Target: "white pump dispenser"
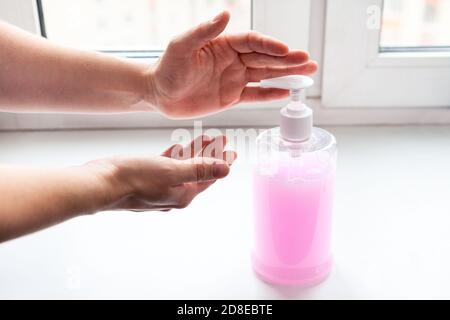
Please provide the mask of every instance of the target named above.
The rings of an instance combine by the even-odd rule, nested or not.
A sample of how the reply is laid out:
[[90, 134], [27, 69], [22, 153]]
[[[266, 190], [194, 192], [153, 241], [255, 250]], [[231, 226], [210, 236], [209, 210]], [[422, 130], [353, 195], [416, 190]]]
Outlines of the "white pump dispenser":
[[313, 119], [312, 110], [300, 101], [301, 90], [312, 86], [314, 82], [310, 77], [298, 75], [291, 75], [282, 77], [267, 79], [260, 81], [260, 86], [266, 88], [270, 88], [289, 89], [291, 100], [288, 105], [281, 109], [280, 114], [280, 133], [283, 139], [290, 141], [297, 142], [305, 141], [309, 139], [311, 135], [313, 126]]

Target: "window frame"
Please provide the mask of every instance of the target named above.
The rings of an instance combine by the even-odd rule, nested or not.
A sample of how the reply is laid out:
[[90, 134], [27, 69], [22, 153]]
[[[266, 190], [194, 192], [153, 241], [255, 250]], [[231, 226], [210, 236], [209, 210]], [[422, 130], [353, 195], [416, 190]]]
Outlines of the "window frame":
[[[311, 3], [311, 13], [310, 48], [311, 56], [317, 59], [319, 63], [319, 69], [315, 77], [317, 86], [309, 90], [307, 104], [314, 109], [314, 123], [321, 125], [445, 125], [450, 124], [450, 108], [446, 107], [394, 107], [390, 106], [368, 107], [359, 106], [355, 107], [344, 106], [334, 107], [327, 105], [326, 97], [327, 86], [333, 85], [330, 82], [326, 83], [328, 69], [327, 64], [329, 63], [331, 52], [328, 41], [331, 37], [329, 30], [333, 27], [329, 18], [341, 14], [340, 8], [344, 8], [349, 5], [348, 1], [361, 1], [359, 0], [316, 0]], [[333, 2], [339, 7], [337, 12], [331, 12], [329, 5]], [[410, 54], [409, 61], [412, 64], [414, 56]]]
[[406, 51], [406, 49], [382, 50], [380, 46], [381, 20], [372, 29], [368, 24], [369, 19], [380, 20], [382, 15], [383, 0], [351, 0], [343, 6], [342, 1], [328, 1], [326, 10], [326, 28], [325, 45], [327, 49], [324, 55], [324, 68], [322, 100], [324, 107], [350, 107], [431, 108], [450, 108], [450, 91], [447, 87], [450, 83], [450, 51], [420, 50]]
[[[307, 91], [306, 103], [314, 109], [314, 121], [316, 125], [372, 125], [381, 124], [385, 125], [404, 124], [450, 124], [450, 108], [442, 107], [398, 107], [388, 106], [366, 107], [354, 102], [352, 106], [342, 104], [338, 106], [333, 105], [333, 98], [330, 89], [333, 83], [328, 75], [332, 61], [330, 59], [332, 52], [328, 44], [335, 31], [331, 24], [333, 15], [327, 14], [332, 8], [345, 9], [345, 5], [339, 0], [252, 0], [252, 23], [253, 29], [281, 39], [289, 44], [291, 48], [309, 49], [312, 58], [318, 61], [320, 70], [314, 75], [315, 85]], [[21, 114], [0, 113], [0, 130], [33, 129], [73, 129], [96, 128], [153, 128], [176, 127], [192, 127], [194, 120], [169, 120], [156, 113], [141, 113], [113, 115]], [[285, 104], [284, 100], [276, 102], [240, 105], [227, 111], [200, 119], [205, 127], [274, 126], [278, 123], [279, 108]], [[41, 34], [41, 27], [38, 17], [38, 9], [36, 0], [0, 1], [0, 18], [5, 20], [35, 34]], [[404, 67], [421, 60], [419, 56], [410, 55], [407, 60], [391, 59], [379, 60], [385, 64], [383, 68], [389, 67], [389, 63], [402, 61]], [[132, 56], [136, 52], [115, 52], [119, 55]], [[344, 0], [348, 1], [370, 1], [368, 0]], [[290, 19], [291, 23], [281, 23]]]

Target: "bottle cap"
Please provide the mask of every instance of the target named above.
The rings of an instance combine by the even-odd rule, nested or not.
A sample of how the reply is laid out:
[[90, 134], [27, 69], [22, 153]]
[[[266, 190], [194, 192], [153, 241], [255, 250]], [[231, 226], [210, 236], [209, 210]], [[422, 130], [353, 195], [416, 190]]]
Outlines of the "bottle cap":
[[311, 135], [313, 124], [313, 114], [311, 109], [301, 102], [301, 90], [312, 86], [314, 82], [312, 78], [300, 75], [291, 75], [282, 77], [267, 79], [260, 81], [260, 86], [267, 88], [277, 88], [290, 90], [291, 100], [287, 106], [283, 107], [280, 111], [280, 132], [283, 139], [298, 142], [308, 140]]

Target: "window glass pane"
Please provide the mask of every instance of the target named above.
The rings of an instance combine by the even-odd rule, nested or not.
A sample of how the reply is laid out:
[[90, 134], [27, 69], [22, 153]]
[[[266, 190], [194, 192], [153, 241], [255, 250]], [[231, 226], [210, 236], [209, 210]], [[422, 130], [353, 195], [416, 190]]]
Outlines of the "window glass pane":
[[112, 0], [42, 0], [42, 5], [47, 36], [48, 38], [70, 46], [104, 50], [163, 49], [173, 36], [194, 26], [198, 23], [212, 18], [222, 10], [227, 8], [232, 14], [232, 19], [226, 31], [243, 31], [251, 28], [251, 0]]
[[405, 47], [438, 46], [450, 46], [450, 0], [384, 0], [381, 37], [380, 47]]

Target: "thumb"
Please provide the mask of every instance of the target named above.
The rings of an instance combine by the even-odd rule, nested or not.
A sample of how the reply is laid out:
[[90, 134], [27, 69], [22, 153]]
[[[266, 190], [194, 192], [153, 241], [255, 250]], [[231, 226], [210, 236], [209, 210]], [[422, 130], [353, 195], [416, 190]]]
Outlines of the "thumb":
[[219, 159], [202, 157], [193, 158], [184, 160], [177, 160], [176, 171], [174, 175], [175, 184], [187, 183], [192, 182], [197, 182], [208, 181], [223, 178], [228, 175], [230, 169], [228, 164], [224, 161]]
[[178, 37], [173, 43], [178, 44], [181, 50], [189, 51], [193, 50], [197, 50], [204, 46], [208, 41], [213, 39], [223, 32], [228, 23], [230, 19], [230, 13], [227, 11], [223, 11], [213, 19], [209, 21], [202, 23], [196, 27]]

